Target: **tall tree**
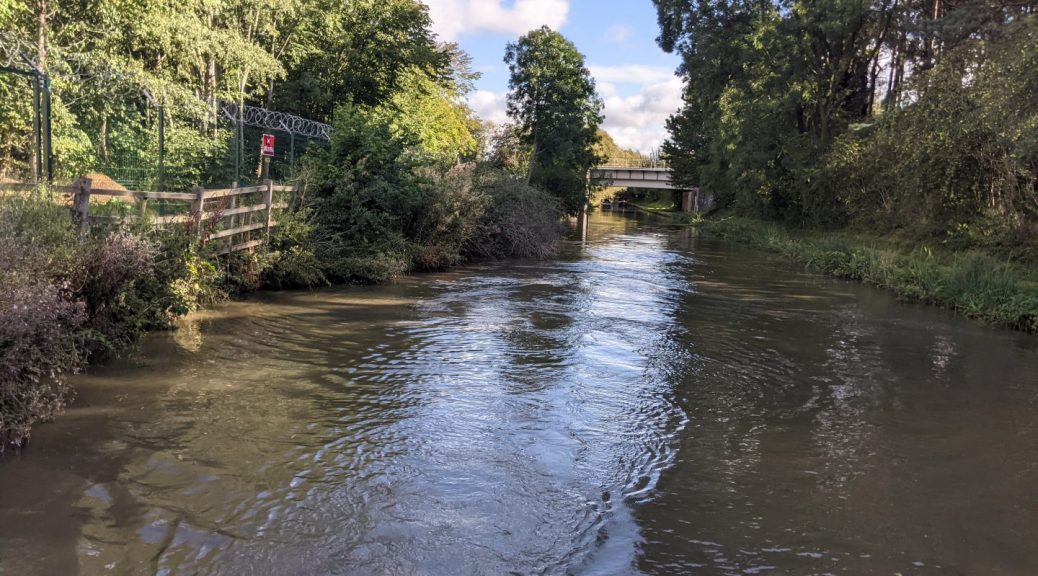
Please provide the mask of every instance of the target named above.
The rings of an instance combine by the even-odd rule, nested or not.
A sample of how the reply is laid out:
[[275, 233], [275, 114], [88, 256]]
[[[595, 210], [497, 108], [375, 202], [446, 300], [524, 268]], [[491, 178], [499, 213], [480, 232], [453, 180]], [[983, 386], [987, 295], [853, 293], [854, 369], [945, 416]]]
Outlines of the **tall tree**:
[[412, 67], [400, 76], [398, 89], [386, 101], [375, 108], [375, 113], [391, 125], [396, 135], [413, 142], [426, 156], [435, 161], [451, 164], [463, 159], [473, 159], [478, 151], [477, 134], [482, 128], [464, 99], [474, 89], [474, 82], [481, 75], [471, 70], [471, 57], [455, 44], [444, 44], [440, 49], [450, 56], [451, 66], [450, 73], [436, 78], [420, 67]]
[[336, 105], [348, 100], [360, 105], [375, 106], [387, 101], [416, 70], [437, 81], [451, 75], [451, 50], [438, 45], [432, 31], [428, 8], [419, 0], [317, 0], [318, 17], [311, 25], [300, 31], [297, 46], [286, 55], [290, 58], [288, 79], [277, 90], [274, 101], [277, 108], [323, 121], [331, 121]]
[[507, 46], [505, 60], [511, 70], [508, 112], [520, 129], [521, 138], [532, 150], [529, 182], [558, 196], [568, 212], [574, 213], [582, 209], [587, 200], [588, 188], [587, 181], [588, 169], [598, 161], [594, 148], [598, 140], [597, 130], [602, 121], [602, 103], [595, 90], [595, 84], [585, 64], [584, 57], [569, 40], [546, 26], [529, 33]]

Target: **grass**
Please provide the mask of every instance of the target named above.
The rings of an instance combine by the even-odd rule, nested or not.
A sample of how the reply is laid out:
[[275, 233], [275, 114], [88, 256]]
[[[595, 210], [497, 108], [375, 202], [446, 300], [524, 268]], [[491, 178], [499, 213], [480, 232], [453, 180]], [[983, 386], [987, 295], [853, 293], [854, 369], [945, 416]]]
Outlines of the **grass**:
[[630, 202], [631, 204], [643, 210], [651, 212], [673, 212], [675, 209], [674, 203], [670, 201], [656, 200], [647, 200], [643, 201]]
[[702, 227], [718, 236], [781, 254], [816, 271], [840, 278], [857, 280], [894, 291], [901, 299], [943, 307], [988, 323], [1038, 333], [1038, 273], [1034, 269], [1003, 260], [981, 251], [945, 251], [919, 245], [908, 246], [889, 239], [847, 232], [825, 233], [794, 231], [769, 223], [737, 217], [721, 217], [704, 221]]

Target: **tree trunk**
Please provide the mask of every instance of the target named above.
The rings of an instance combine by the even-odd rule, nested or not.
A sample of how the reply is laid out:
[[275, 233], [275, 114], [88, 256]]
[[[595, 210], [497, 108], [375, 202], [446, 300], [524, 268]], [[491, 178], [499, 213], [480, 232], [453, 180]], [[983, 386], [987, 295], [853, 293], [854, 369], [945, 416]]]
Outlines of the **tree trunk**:
[[47, 49], [46, 42], [47, 12], [47, 0], [37, 0], [37, 53], [38, 66], [41, 72], [46, 72], [47, 68]]
[[[206, 87], [208, 107], [208, 118], [212, 124], [212, 135], [215, 137], [217, 133], [219, 124], [219, 104], [217, 98], [217, 71], [215, 58], [211, 54], [208, 60], [207, 81]], [[207, 133], [209, 127], [207, 125]]]

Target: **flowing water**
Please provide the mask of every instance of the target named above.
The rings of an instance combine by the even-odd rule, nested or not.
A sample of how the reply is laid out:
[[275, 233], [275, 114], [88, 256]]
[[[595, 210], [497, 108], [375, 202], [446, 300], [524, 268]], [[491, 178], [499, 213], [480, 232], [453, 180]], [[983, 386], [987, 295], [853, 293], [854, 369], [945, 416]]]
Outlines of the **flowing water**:
[[264, 294], [193, 317], [177, 332], [148, 336], [140, 353], [74, 379], [80, 396], [67, 414], [37, 430], [30, 448], [0, 460], [0, 575], [133, 574], [489, 574], [935, 574], [1038, 575], [1038, 338], [979, 326], [937, 310], [903, 305], [882, 291], [808, 274], [782, 260], [679, 230], [668, 230], [622, 215], [593, 217], [584, 242], [574, 241], [561, 261], [491, 264], [408, 278], [392, 285]]

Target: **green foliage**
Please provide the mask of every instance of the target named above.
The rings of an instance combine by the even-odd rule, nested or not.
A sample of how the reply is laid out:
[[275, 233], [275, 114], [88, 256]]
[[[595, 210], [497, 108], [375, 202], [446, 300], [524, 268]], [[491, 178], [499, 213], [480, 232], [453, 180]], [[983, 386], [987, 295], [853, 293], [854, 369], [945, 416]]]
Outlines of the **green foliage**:
[[478, 146], [475, 135], [478, 124], [471, 112], [462, 102], [463, 94], [436, 81], [424, 72], [414, 69], [403, 74], [400, 83], [400, 90], [374, 112], [392, 127], [393, 132], [398, 138], [408, 142], [414, 142], [418, 149], [433, 160], [450, 164], [465, 158], [475, 157]]
[[124, 219], [132, 215], [136, 210], [135, 206], [129, 202], [115, 198], [113, 198], [103, 203], [95, 203], [91, 202], [89, 206], [89, 211], [92, 216], [102, 216], [120, 219]]
[[[226, 184], [234, 177], [228, 162], [234, 137], [222, 124], [219, 102], [244, 103], [276, 108], [326, 122], [337, 105], [349, 99], [369, 106], [386, 106], [403, 111], [396, 119], [401, 130], [414, 132], [433, 154], [449, 156], [474, 154], [471, 122], [458, 94], [472, 86], [467, 56], [454, 45], [437, 44], [426, 6], [418, 0], [278, 1], [245, 0], [150, 2], [52, 0], [36, 3], [8, 3], [0, 6], [4, 33], [22, 39], [30, 54], [50, 74], [53, 90], [53, 142], [58, 178], [66, 181], [96, 169], [133, 188], [152, 188], [158, 185], [158, 106], [164, 106], [167, 119], [165, 173], [167, 190], [214, 182]], [[32, 174], [32, 94], [27, 77], [0, 74], [0, 178], [29, 179]], [[35, 39], [40, 35], [47, 39], [37, 54]]]
[[513, 176], [528, 181], [530, 174], [530, 160], [532, 153], [532, 147], [527, 145], [524, 141], [520, 127], [514, 124], [499, 125], [490, 127], [487, 160], [488, 164], [498, 170], [504, 171]]
[[674, 211], [680, 208], [681, 196], [681, 192], [672, 190], [642, 189], [630, 188], [616, 195], [616, 199], [622, 199], [637, 206], [642, 209], [652, 211]]
[[273, 99], [278, 108], [323, 121], [331, 121], [336, 107], [346, 100], [368, 106], [376, 106], [390, 99], [408, 77], [416, 72], [437, 80], [450, 76], [451, 53], [437, 46], [426, 6], [416, 0], [352, 0], [347, 2], [325, 1], [304, 4], [314, 13], [299, 28], [298, 40], [289, 51], [290, 65], [286, 82], [276, 90]]
[[602, 120], [602, 103], [596, 94], [594, 81], [585, 65], [583, 56], [569, 40], [545, 26], [529, 33], [507, 46], [505, 60], [510, 70], [508, 112], [519, 128], [522, 142], [532, 150], [529, 182], [550, 192], [560, 199], [568, 212], [575, 213], [586, 205], [589, 192], [587, 178], [588, 169], [599, 161], [594, 148], [599, 139], [597, 130]]
[[963, 54], [950, 54], [930, 71], [917, 102], [884, 115], [866, 129], [851, 131], [839, 139], [829, 157], [833, 177], [848, 182], [841, 199], [852, 219], [873, 227], [914, 229], [925, 235], [938, 237], [951, 246], [1023, 246], [1033, 249], [1038, 242], [1038, 187], [1038, 100], [1034, 95], [1038, 85], [1038, 18], [1029, 17], [1004, 25], [998, 38], [986, 46], [985, 60], [973, 71], [970, 83], [962, 83], [962, 67], [969, 65]]
[[199, 242], [196, 235], [183, 226], [172, 226], [151, 232], [159, 247], [154, 274], [143, 280], [140, 286], [140, 300], [147, 305], [143, 309], [147, 314], [142, 324], [148, 328], [166, 328], [178, 317], [225, 299], [227, 295], [223, 286], [223, 277], [213, 258]]
[[937, 237], [950, 246], [1009, 246], [1034, 253], [1038, 240], [1036, 201], [1038, 194], [1038, 19], [1030, 3], [968, 2], [897, 2], [740, 0], [729, 3], [688, 0], [655, 0], [661, 30], [660, 45], [682, 56], [681, 73], [686, 81], [683, 108], [668, 121], [670, 139], [664, 147], [678, 183], [712, 192], [718, 205], [741, 214], [812, 226], [859, 226], [883, 230], [907, 230], [921, 238]]
[[597, 140], [593, 147], [596, 157], [605, 162], [615, 162], [622, 166], [641, 166], [646, 165], [650, 162], [650, 158], [635, 150], [625, 149], [621, 148], [605, 130], [597, 129]]
[[408, 154], [406, 145], [394, 136], [392, 128], [388, 123], [353, 104], [345, 104], [335, 113], [334, 130], [330, 151], [316, 151], [311, 160], [312, 173], [306, 206], [313, 210], [316, 233], [317, 255], [329, 280], [373, 282], [383, 281], [410, 268], [411, 264], [407, 235], [413, 228], [424, 205], [421, 183], [414, 171], [416, 160]]
[[411, 243], [411, 257], [414, 269], [419, 271], [440, 270], [461, 263], [463, 246], [476, 232], [491, 200], [487, 195], [480, 193], [474, 181], [475, 166], [469, 164], [454, 166], [444, 171], [431, 168], [421, 170], [423, 193], [427, 203], [419, 213], [412, 232], [408, 235]]
[[[411, 270], [440, 270], [469, 258], [493, 258], [513, 256], [540, 257], [552, 254], [558, 242], [559, 202], [553, 194], [538, 191], [491, 167], [460, 165], [445, 168], [435, 163], [423, 163], [421, 154], [415, 155], [380, 114], [352, 104], [340, 107], [336, 115], [335, 132], [330, 150], [311, 154], [305, 204], [312, 217], [308, 218], [314, 255], [325, 277], [332, 281], [379, 282]], [[305, 249], [308, 244], [298, 237], [289, 244]]]
[[309, 287], [324, 285], [328, 283], [316, 254], [313, 242], [315, 231], [311, 210], [305, 209], [286, 211], [278, 218], [278, 227], [274, 229], [267, 257], [268, 262], [262, 273], [262, 284], [276, 288]]

